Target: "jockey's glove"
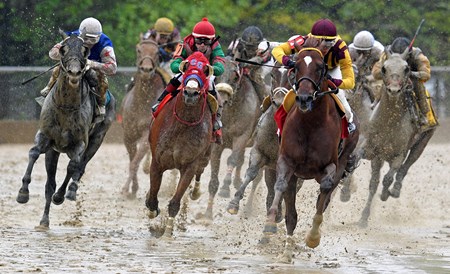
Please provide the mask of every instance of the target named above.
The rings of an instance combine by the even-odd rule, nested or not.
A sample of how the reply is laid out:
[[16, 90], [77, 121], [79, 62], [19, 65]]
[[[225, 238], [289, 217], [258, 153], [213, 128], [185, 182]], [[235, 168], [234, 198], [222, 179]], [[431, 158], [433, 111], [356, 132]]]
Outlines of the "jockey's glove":
[[292, 60], [291, 60], [289, 56], [283, 56], [282, 61], [283, 65], [288, 67], [289, 68], [294, 68], [295, 66], [295, 62]]
[[336, 86], [337, 87], [339, 87], [342, 83], [343, 81], [341, 79], [337, 79], [333, 78], [328, 74], [327, 75], [327, 79], [332, 81]]

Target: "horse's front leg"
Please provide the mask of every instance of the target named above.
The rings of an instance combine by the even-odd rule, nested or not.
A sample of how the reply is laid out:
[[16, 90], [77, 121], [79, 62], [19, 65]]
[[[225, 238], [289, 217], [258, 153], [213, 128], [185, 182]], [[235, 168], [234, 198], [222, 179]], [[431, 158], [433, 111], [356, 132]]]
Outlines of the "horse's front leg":
[[22, 179], [22, 185], [19, 191], [17, 196], [16, 201], [23, 204], [29, 202], [29, 191], [28, 187], [31, 182], [31, 174], [35, 163], [41, 154], [49, 149], [49, 142], [48, 138], [39, 131], [38, 131], [35, 137], [35, 144], [29, 151], [29, 158], [27, 167], [24, 175]]
[[292, 261], [293, 254], [295, 247], [295, 243], [293, 233], [297, 225], [298, 217], [295, 205], [296, 199], [297, 189], [297, 177], [293, 176], [292, 175], [288, 183], [288, 186], [284, 194], [284, 198], [286, 209], [285, 219], [286, 227], [286, 240], [284, 252], [278, 257], [278, 261], [285, 263], [291, 263]]
[[169, 202], [168, 209], [168, 219], [166, 224], [166, 228], [164, 234], [165, 237], [171, 238], [173, 235], [173, 229], [174, 219], [178, 213], [180, 209], [181, 201], [195, 174], [195, 171], [193, 167], [194, 165], [192, 163], [191, 167], [183, 171], [184, 170], [180, 170], [180, 178], [175, 194]]
[[[65, 196], [68, 184], [74, 173], [77, 168], [78, 165], [74, 160], [70, 160], [67, 167], [66, 175], [63, 182], [54, 195], [53, 194], [52, 200], [55, 205], [59, 205], [63, 203], [65, 199]], [[76, 193], [73, 192], [73, 185], [71, 189], [72, 193], [68, 192], [67, 193], [66, 197], [70, 200], [75, 201], [76, 199]], [[75, 183], [75, 187], [77, 188], [77, 186]]]
[[[238, 164], [243, 162], [245, 151], [245, 146], [247, 142], [246, 133], [237, 138], [233, 139], [232, 151], [231, 155], [227, 158], [227, 172], [222, 186], [219, 192], [219, 196], [226, 198], [230, 198], [230, 186], [232, 182], [232, 177], [233, 171]], [[241, 183], [240, 174], [239, 170], [239, 178], [237, 179], [239, 182], [239, 187]]]
[[286, 190], [288, 186], [288, 182], [291, 178], [294, 172], [294, 170], [288, 166], [287, 161], [284, 156], [280, 155], [277, 162], [277, 177], [276, 182], [274, 187], [275, 193], [273, 201], [268, 213], [264, 230], [263, 232], [266, 234], [274, 234], [277, 232], [276, 221], [276, 217], [278, 213], [278, 206], [281, 200], [283, 194]]
[[72, 178], [72, 181], [69, 186], [66, 196], [67, 200], [76, 201], [76, 192], [78, 189], [78, 184], [83, 171], [84, 173], [83, 161], [85, 150], [87, 149], [86, 142], [81, 142], [72, 153], [68, 153], [68, 155], [71, 160], [68, 165], [67, 170], [67, 174], [66, 179], [57, 192], [62, 192], [66, 190], [68, 181]]
[[[386, 201], [392, 193], [389, 190], [389, 188], [393, 182], [394, 178], [395, 175], [401, 166], [406, 156], [407, 155], [398, 157], [393, 160], [393, 161], [389, 163], [389, 168], [388, 172], [384, 175], [383, 180], [383, 187], [382, 192], [380, 197], [382, 201]], [[397, 195], [398, 193], [399, 195], [399, 189], [398, 191]]]
[[208, 186], [209, 197], [208, 200], [207, 208], [204, 214], [200, 214], [196, 217], [204, 216], [204, 218], [211, 220], [213, 219], [213, 210], [214, 198], [218, 191], [220, 182], [218, 177], [220, 166], [221, 155], [223, 151], [223, 147], [220, 147], [216, 145], [213, 145], [213, 150], [211, 156], [210, 162], [211, 166], [211, 177]]
[[160, 210], [158, 206], [158, 198], [157, 196], [160, 189], [163, 173], [163, 171], [161, 171], [160, 167], [153, 158], [151, 163], [150, 170], [150, 188], [148, 192], [147, 191], [146, 199], [145, 203], [147, 208], [150, 210], [148, 214], [149, 218], [153, 219], [154, 218], [158, 216], [160, 212]]
[[45, 159], [45, 164], [47, 175], [47, 179], [45, 187], [45, 195], [46, 201], [42, 218], [41, 218], [39, 226], [36, 227], [37, 230], [48, 230], [50, 221], [49, 220], [49, 214], [52, 197], [55, 192], [56, 186], [56, 182], [55, 178], [56, 174], [58, 161], [60, 153], [54, 150], [50, 150], [46, 152]]
[[[137, 150], [133, 158], [130, 163], [129, 168], [129, 176], [127, 182], [122, 189], [122, 194], [126, 195], [129, 199], [135, 199], [139, 187], [138, 182], [137, 174], [139, 167], [140, 162], [141, 162], [144, 157], [148, 152], [150, 148], [149, 144], [147, 140], [143, 140], [141, 139]], [[131, 182], [131, 192], [129, 192], [129, 186]]]
[[383, 161], [379, 158], [375, 158], [371, 160], [371, 177], [369, 187], [369, 193], [368, 200], [367, 200], [365, 208], [363, 210], [361, 217], [359, 221], [359, 226], [362, 227], [367, 227], [368, 223], [368, 219], [370, 215], [373, 198], [377, 190], [379, 184], [380, 174], [381, 169], [383, 165]]

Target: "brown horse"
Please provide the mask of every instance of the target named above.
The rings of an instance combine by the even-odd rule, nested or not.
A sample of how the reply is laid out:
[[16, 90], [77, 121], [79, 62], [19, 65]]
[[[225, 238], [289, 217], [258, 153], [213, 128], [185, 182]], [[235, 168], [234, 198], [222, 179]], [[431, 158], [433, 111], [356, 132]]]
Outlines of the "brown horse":
[[160, 212], [158, 205], [158, 195], [164, 171], [177, 168], [180, 172], [180, 179], [175, 193], [169, 203], [168, 214], [164, 236], [172, 237], [174, 219], [180, 209], [180, 201], [195, 175], [195, 186], [191, 195], [191, 199], [199, 199], [199, 186], [201, 176], [210, 159], [212, 134], [212, 120], [213, 114], [207, 102], [207, 93], [209, 77], [213, 71], [206, 58], [201, 52], [195, 52], [187, 58], [188, 67], [183, 76], [181, 91], [161, 109], [158, 115], [154, 120], [150, 129], [149, 139], [152, 155], [152, 159], [150, 167], [150, 189], [147, 193], [146, 200], [146, 205], [149, 210], [149, 218], [155, 218]]
[[130, 162], [128, 179], [122, 188], [122, 193], [130, 198], [135, 198], [139, 187], [138, 184], [137, 172], [141, 161], [145, 155], [150, 151], [148, 140], [149, 129], [152, 118], [151, 105], [156, 99], [158, 95], [165, 87], [165, 81], [159, 69], [159, 45], [153, 40], [147, 39], [143, 39], [141, 34], [141, 40], [136, 46], [137, 61], [136, 61], [137, 71], [134, 76], [134, 85], [125, 96], [122, 102], [122, 112], [123, 120], [122, 124], [124, 132], [124, 141], [129, 157]]
[[261, 103], [250, 79], [247, 75], [243, 75], [242, 70], [237, 62], [228, 57], [225, 60], [225, 72], [220, 77], [216, 78], [217, 88], [221, 95], [224, 102], [224, 106], [222, 120], [224, 125], [223, 132], [223, 145], [213, 145], [213, 149], [211, 157], [211, 178], [209, 184], [209, 196], [208, 205], [204, 217], [211, 220], [213, 217], [213, 208], [214, 198], [219, 189], [220, 182], [218, 177], [220, 166], [222, 152], [227, 148], [233, 150], [227, 160], [227, 172], [223, 182], [223, 186], [219, 195], [223, 197], [229, 197], [233, 171], [235, 171], [234, 186], [239, 187], [241, 183], [241, 170], [245, 157], [245, 148], [251, 146], [250, 140], [260, 114], [259, 107]]
[[[360, 226], [365, 227], [367, 226], [372, 200], [378, 188], [380, 177], [380, 172], [384, 162], [388, 162], [389, 168], [383, 179], [383, 187], [380, 200], [385, 201], [391, 196], [395, 198], [399, 197], [403, 179], [406, 175], [409, 169], [421, 155], [428, 142], [435, 132], [436, 127], [430, 128], [425, 131], [421, 130], [416, 124], [417, 121], [413, 112], [413, 93], [412, 85], [410, 81], [410, 69], [406, 60], [408, 53], [408, 48], [401, 54], [391, 53], [389, 49], [385, 49], [387, 59], [384, 63], [382, 68], [383, 76], [383, 84], [380, 101], [375, 108], [370, 120], [369, 128], [363, 154], [364, 158], [371, 161], [372, 172], [370, 182], [368, 199], [359, 222]], [[394, 180], [395, 175], [395, 182], [393, 188], [389, 189]]]
[[316, 213], [313, 219], [313, 226], [306, 239], [306, 244], [313, 249], [320, 244], [320, 233], [319, 228], [323, 218], [323, 213], [329, 204], [331, 195], [342, 177], [347, 163], [348, 158], [354, 149], [358, 141], [359, 131], [355, 132], [345, 139], [341, 139], [342, 130], [346, 130], [342, 125], [341, 116], [332, 97], [328, 94], [336, 91], [328, 91], [327, 74], [327, 67], [323, 60], [323, 55], [317, 48], [305, 46], [298, 54], [295, 69], [295, 90], [296, 94], [295, 103], [287, 115], [282, 134], [276, 170], [277, 174], [275, 189], [275, 197], [268, 214], [264, 232], [271, 235], [276, 232], [276, 218], [280, 199], [284, 197], [286, 208], [285, 219], [287, 234], [285, 249], [280, 259], [284, 262], [291, 262], [294, 245], [293, 232], [297, 223], [297, 213], [295, 205], [297, 185], [294, 175], [301, 179], [315, 179], [320, 185], [320, 192], [316, 205]]

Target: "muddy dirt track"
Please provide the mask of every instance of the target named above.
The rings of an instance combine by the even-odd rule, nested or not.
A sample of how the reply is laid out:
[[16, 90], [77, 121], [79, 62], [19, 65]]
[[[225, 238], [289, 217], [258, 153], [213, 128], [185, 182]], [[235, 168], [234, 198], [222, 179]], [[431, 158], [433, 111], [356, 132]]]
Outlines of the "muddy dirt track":
[[[189, 201], [186, 230], [176, 225], [173, 240], [165, 240], [153, 237], [149, 229], [159, 220], [148, 220], [144, 203], [145, 193], [149, 186], [149, 176], [139, 170], [140, 187], [137, 199], [129, 201], [120, 195], [120, 190], [127, 177], [128, 159], [125, 148], [122, 144], [105, 143], [90, 163], [80, 185], [76, 202], [66, 201], [60, 206], [52, 205], [50, 215], [50, 230], [43, 232], [36, 231], [44, 206], [44, 186], [45, 180], [44, 157], [39, 158], [34, 170], [30, 187], [30, 201], [23, 205], [15, 201], [27, 163], [28, 151], [32, 144], [0, 144], [0, 273], [260, 273], [450, 273], [450, 214], [448, 198], [450, 194], [450, 143], [436, 142], [431, 141], [421, 158], [411, 169], [405, 179], [400, 198], [381, 201], [378, 193], [374, 199], [369, 226], [363, 230], [356, 225], [367, 198], [370, 165], [365, 160], [355, 172], [357, 188], [348, 203], [341, 202], [336, 194], [324, 216], [321, 244], [313, 250], [305, 246], [303, 239], [311, 225], [318, 186], [314, 181], [307, 181], [297, 196], [297, 207], [299, 214], [299, 223], [294, 233], [297, 246], [293, 263], [288, 265], [277, 263], [276, 258], [283, 248], [284, 240], [284, 224], [279, 224], [279, 234], [274, 236], [268, 246], [259, 245], [265, 220], [264, 199], [266, 192], [265, 186], [260, 185], [252, 216], [243, 216], [242, 211], [233, 217], [224, 211], [230, 199], [216, 197], [214, 208], [214, 221], [210, 223], [196, 219], [195, 215], [205, 211], [207, 203], [207, 184], [209, 180], [209, 167], [202, 178], [202, 197], [196, 201]], [[171, 177], [167, 175], [161, 191], [160, 206], [165, 214], [171, 188]], [[58, 185], [62, 180], [68, 158], [61, 156], [57, 177]], [[448, 128], [440, 128], [441, 136], [450, 136]], [[226, 174], [222, 164], [221, 179]], [[227, 150], [222, 159], [228, 155]]]

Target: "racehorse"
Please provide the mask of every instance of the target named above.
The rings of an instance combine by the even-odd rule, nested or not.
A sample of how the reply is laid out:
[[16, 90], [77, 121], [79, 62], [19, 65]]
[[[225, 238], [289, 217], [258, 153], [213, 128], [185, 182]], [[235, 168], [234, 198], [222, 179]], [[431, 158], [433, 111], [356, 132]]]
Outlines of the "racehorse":
[[[428, 142], [435, 132], [436, 126], [423, 131], [415, 124], [416, 120], [412, 112], [413, 94], [414, 93], [410, 79], [410, 69], [406, 60], [409, 53], [407, 48], [402, 54], [392, 53], [388, 47], [385, 51], [387, 58], [382, 67], [383, 77], [383, 83], [380, 101], [375, 108], [371, 117], [368, 131], [366, 144], [364, 145], [363, 157], [371, 161], [371, 176], [369, 188], [369, 196], [361, 217], [359, 224], [363, 227], [367, 227], [372, 200], [377, 190], [380, 178], [380, 171], [385, 161], [389, 163], [389, 169], [383, 178], [383, 187], [380, 200], [385, 201], [391, 196], [395, 198], [399, 197], [403, 179], [406, 175], [409, 169], [421, 155]], [[394, 180], [395, 175], [395, 182], [393, 188], [389, 189]]]
[[159, 67], [160, 63], [159, 56], [159, 46], [153, 39], [143, 39], [142, 34], [139, 42], [136, 46], [136, 53], [137, 57], [136, 61], [137, 71], [134, 76], [134, 85], [126, 94], [122, 102], [122, 123], [124, 134], [124, 141], [129, 157], [129, 174], [126, 182], [122, 188], [122, 194], [130, 198], [135, 198], [139, 187], [138, 183], [137, 172], [141, 161], [146, 154], [150, 152], [150, 146], [148, 142], [148, 137], [150, 125], [152, 118], [151, 105], [156, 99], [159, 94], [164, 88], [166, 83]]
[[204, 169], [208, 164], [211, 152], [212, 131], [213, 127], [212, 122], [213, 112], [208, 105], [208, 94], [209, 78], [212, 74], [213, 70], [205, 56], [200, 52], [194, 52], [185, 61], [188, 65], [183, 75], [181, 90], [178, 95], [162, 107], [152, 124], [150, 130], [149, 139], [152, 155], [150, 170], [150, 189], [147, 193], [145, 204], [149, 210], [149, 218], [155, 218], [160, 212], [158, 205], [158, 194], [161, 184], [163, 172], [170, 169], [177, 169], [181, 172], [176, 192], [169, 203], [167, 220], [164, 235], [172, 238], [174, 219], [180, 209], [180, 201], [195, 175], [195, 185], [191, 195], [191, 199], [198, 199], [200, 179]]
[[243, 75], [242, 70], [237, 62], [233, 61], [230, 57], [225, 57], [225, 71], [221, 76], [216, 78], [217, 88], [218, 92], [222, 95], [224, 89], [229, 93], [222, 96], [230, 99], [224, 101], [222, 120], [224, 126], [223, 131], [223, 145], [213, 145], [211, 160], [211, 178], [209, 184], [209, 195], [208, 206], [204, 215], [205, 219], [213, 219], [213, 206], [214, 198], [219, 189], [220, 183], [218, 177], [222, 152], [227, 148], [233, 150], [227, 160], [227, 173], [221, 191], [220, 196], [225, 197], [229, 197], [229, 187], [232, 181], [232, 173], [235, 168], [234, 186], [238, 187], [241, 183], [241, 170], [244, 160], [245, 148], [251, 146], [250, 140], [260, 114], [259, 106], [261, 103], [250, 79], [247, 75]]
[[320, 185], [320, 192], [316, 205], [316, 213], [313, 219], [313, 226], [306, 238], [306, 244], [312, 248], [317, 247], [320, 242], [320, 233], [319, 228], [323, 218], [323, 213], [329, 204], [331, 195], [342, 177], [349, 157], [358, 142], [359, 132], [356, 131], [345, 139], [341, 139], [342, 131], [347, 129], [343, 125], [341, 115], [333, 98], [328, 94], [336, 92], [336, 90], [328, 91], [327, 70], [321, 51], [316, 48], [319, 42], [309, 38], [298, 53], [295, 66], [295, 102], [288, 113], [283, 127], [276, 169], [277, 174], [275, 188], [275, 197], [268, 214], [264, 231], [265, 235], [276, 233], [276, 219], [279, 201], [283, 196], [286, 208], [285, 218], [287, 238], [284, 252], [280, 258], [284, 262], [291, 262], [295, 243], [294, 244], [293, 232], [297, 223], [297, 212], [295, 206], [297, 187], [295, 176], [301, 179], [315, 179]]
[[[67, 192], [66, 199], [75, 200], [79, 182], [85, 170], [86, 165], [98, 150], [115, 116], [115, 99], [108, 91], [109, 102], [106, 107], [105, 119], [99, 123], [93, 124], [94, 112], [96, 105], [95, 93], [91, 92], [89, 85], [84, 76], [87, 71], [87, 61], [90, 51], [83, 43], [83, 38], [72, 34], [68, 36], [60, 30], [64, 40], [59, 51], [61, 57], [60, 64], [61, 69], [56, 83], [45, 100], [40, 114], [39, 129], [35, 136], [34, 145], [29, 152], [29, 162], [17, 198], [18, 203], [27, 203], [29, 199], [29, 191], [28, 187], [31, 181], [31, 175], [34, 165], [40, 154], [45, 153], [45, 164], [47, 175], [47, 179], [45, 187], [45, 194], [46, 200], [44, 213], [37, 229], [49, 229], [49, 214], [51, 201], [58, 205], [63, 203], [68, 183], [72, 179]], [[70, 158], [64, 182], [55, 194], [56, 184], [55, 177], [60, 153], [65, 153]]]
[[[267, 108], [263, 113], [259, 119], [253, 137], [254, 142], [250, 152], [249, 165], [246, 171], [243, 182], [239, 189], [235, 193], [234, 197], [230, 202], [227, 208], [227, 212], [234, 215], [238, 213], [240, 200], [242, 200], [246, 189], [249, 184], [253, 182], [251, 191], [246, 207], [247, 212], [251, 212], [253, 198], [258, 182], [254, 180], [264, 167], [266, 185], [268, 189], [266, 200], [267, 211], [272, 204], [274, 193], [274, 187], [276, 176], [276, 164], [278, 153], [278, 147], [277, 126], [273, 117], [276, 111], [281, 105], [285, 96], [288, 92], [288, 88], [291, 88], [288, 78], [288, 71], [283, 67], [274, 67], [271, 72], [272, 84], [273, 89], [269, 98], [267, 98], [263, 104]], [[281, 210], [278, 215], [277, 220], [281, 221]]]

